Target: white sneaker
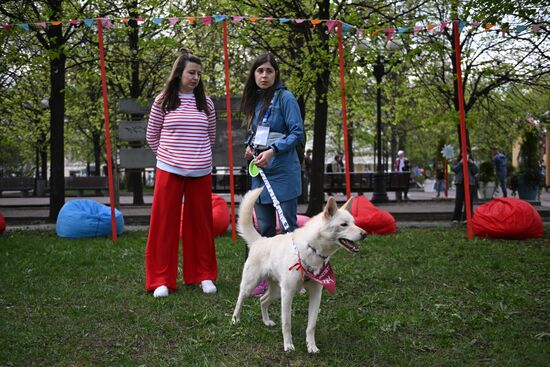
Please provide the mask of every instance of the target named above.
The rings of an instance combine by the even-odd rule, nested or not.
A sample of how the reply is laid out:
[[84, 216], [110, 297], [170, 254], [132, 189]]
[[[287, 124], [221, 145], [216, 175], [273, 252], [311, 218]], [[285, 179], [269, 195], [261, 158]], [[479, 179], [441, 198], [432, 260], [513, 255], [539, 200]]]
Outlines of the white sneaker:
[[163, 285], [156, 288], [153, 294], [154, 297], [156, 298], [161, 297], [165, 297], [169, 295], [169, 288]]
[[200, 285], [204, 293], [209, 294], [216, 293], [217, 291], [217, 289], [213, 282], [210, 280], [203, 280]]

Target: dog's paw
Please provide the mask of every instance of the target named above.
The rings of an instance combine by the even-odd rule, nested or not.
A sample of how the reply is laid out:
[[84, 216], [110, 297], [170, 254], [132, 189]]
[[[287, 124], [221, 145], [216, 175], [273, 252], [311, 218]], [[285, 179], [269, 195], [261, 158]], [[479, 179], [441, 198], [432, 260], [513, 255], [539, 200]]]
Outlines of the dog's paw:
[[232, 324], [235, 325], [239, 323], [240, 322], [240, 318], [236, 316], [233, 316], [232, 319]]
[[276, 325], [276, 323], [274, 321], [270, 320], [263, 320], [264, 324], [269, 327], [277, 326]]
[[284, 344], [284, 351], [287, 352], [294, 351], [295, 349], [293, 344], [291, 343], [287, 343], [289, 344]]
[[308, 344], [307, 347], [308, 353], [315, 354], [320, 352], [320, 351], [317, 347], [316, 345], [312, 345]]

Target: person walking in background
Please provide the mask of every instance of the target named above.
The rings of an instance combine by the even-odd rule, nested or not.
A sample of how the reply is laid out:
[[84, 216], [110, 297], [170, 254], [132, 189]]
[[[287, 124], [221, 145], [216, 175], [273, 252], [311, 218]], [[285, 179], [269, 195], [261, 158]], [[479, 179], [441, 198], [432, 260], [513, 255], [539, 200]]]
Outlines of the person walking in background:
[[[213, 282], [217, 277], [217, 263], [214, 243], [212, 209], [212, 180], [211, 176], [212, 162], [212, 149], [216, 133], [216, 119], [213, 101], [205, 94], [201, 78], [202, 70], [202, 61], [183, 47], [175, 62], [163, 91], [156, 97], [151, 109], [146, 135], [147, 142], [157, 158], [156, 176], [152, 206], [149, 233], [145, 253], [146, 289], [153, 292], [154, 297], [164, 297], [177, 288], [176, 281], [178, 270], [178, 251], [181, 225], [182, 228], [183, 280], [185, 284], [200, 284], [204, 293], [215, 293], [217, 289]], [[182, 198], [186, 200], [182, 214]]]
[[[298, 198], [301, 194], [301, 167], [296, 150], [296, 146], [302, 139], [304, 134], [302, 117], [296, 98], [281, 82], [279, 67], [273, 54], [264, 54], [256, 58], [252, 65], [244, 88], [241, 109], [247, 120], [248, 136], [245, 152], [245, 159], [254, 160], [255, 164], [263, 170], [281, 207], [284, 216], [289, 225], [289, 231], [293, 231], [297, 225], [297, 206]], [[265, 237], [272, 237], [276, 235], [276, 210], [265, 186], [255, 206], [255, 212], [260, 234]], [[257, 296], [263, 294], [267, 287], [267, 282], [263, 280], [251, 294]], [[252, 189], [264, 186], [264, 182], [260, 176], [252, 177]]]
[[439, 198], [441, 193], [445, 191], [445, 174], [442, 163], [437, 163], [436, 168], [436, 180], [435, 184], [436, 194], [437, 192], [436, 197]]
[[[393, 167], [393, 171], [398, 172], [404, 172], [405, 162], [406, 158], [405, 157], [405, 153], [402, 149], [397, 152], [397, 156], [394, 162]], [[396, 191], [396, 201], [402, 201], [403, 197], [403, 195], [402, 191]]]
[[407, 201], [409, 200], [408, 195], [408, 193], [411, 181], [411, 177], [410, 173], [411, 169], [410, 166], [410, 162], [408, 159], [404, 159], [404, 164], [402, 168], [403, 171], [401, 172], [409, 172], [408, 180], [409, 186], [403, 192], [403, 198], [406, 202]]
[[[455, 179], [456, 190], [455, 205], [452, 220], [453, 223], [457, 223], [460, 221], [464, 222], [466, 219], [466, 207], [465, 203], [464, 180], [462, 156], [460, 153], [456, 161], [452, 166], [452, 171], [456, 174]], [[468, 170], [469, 184], [471, 217], [473, 217], [473, 201], [476, 190], [476, 176], [479, 171], [478, 167], [475, 164], [469, 152], [467, 152], [466, 157], [468, 164]]]
[[[327, 172], [331, 173], [330, 177], [331, 187], [335, 189], [337, 194], [339, 191], [337, 190], [343, 186], [344, 175], [343, 177], [342, 173], [344, 172], [344, 168], [343, 157], [342, 153], [338, 152], [334, 157], [334, 159], [327, 166]], [[330, 196], [334, 194], [331, 192], [326, 193]]]
[[503, 197], [507, 197], [506, 179], [507, 175], [507, 159], [505, 155], [499, 151], [496, 147], [491, 147], [492, 158], [492, 162], [495, 167], [495, 171], [501, 188], [502, 189]]
[[343, 156], [342, 153], [337, 153], [334, 157], [333, 161], [331, 163], [331, 172], [336, 173], [340, 173], [344, 172]]

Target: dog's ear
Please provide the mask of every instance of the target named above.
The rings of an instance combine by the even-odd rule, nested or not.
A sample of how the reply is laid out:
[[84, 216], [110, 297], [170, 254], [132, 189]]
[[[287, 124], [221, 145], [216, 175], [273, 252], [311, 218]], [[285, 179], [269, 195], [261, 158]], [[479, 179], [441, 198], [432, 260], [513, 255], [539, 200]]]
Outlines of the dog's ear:
[[350, 207], [352, 200], [353, 202], [353, 197], [350, 197], [341, 207], [342, 210], [348, 210], [348, 212], [351, 208]]
[[324, 209], [324, 216], [326, 219], [330, 219], [336, 213], [338, 209], [335, 199], [331, 196], [332, 197], [329, 197], [326, 205]]

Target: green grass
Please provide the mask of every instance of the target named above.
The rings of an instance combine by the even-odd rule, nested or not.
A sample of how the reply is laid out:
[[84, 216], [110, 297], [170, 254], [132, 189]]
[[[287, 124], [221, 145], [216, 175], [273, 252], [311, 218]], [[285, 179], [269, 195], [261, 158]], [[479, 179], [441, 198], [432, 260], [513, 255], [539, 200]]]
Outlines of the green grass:
[[[115, 245], [107, 238], [70, 240], [59, 238], [52, 232], [8, 232], [0, 237], [0, 366], [348, 366], [544, 366], [550, 362], [550, 243], [548, 229], [544, 240], [512, 241], [477, 239], [466, 241], [464, 229], [404, 229], [391, 236], [372, 236], [365, 240], [358, 256], [341, 251], [332, 259], [338, 286], [335, 296], [324, 293], [317, 328], [317, 344], [321, 351], [320, 355], [308, 355], [305, 346], [305, 328], [307, 320], [307, 295], [297, 295], [293, 307], [293, 333], [296, 352], [283, 353], [280, 325], [270, 329], [262, 325], [258, 300], [250, 297], [245, 304], [240, 325], [232, 326], [230, 320], [237, 294], [245, 247], [240, 240], [234, 245], [228, 237], [216, 239], [219, 265], [218, 295], [205, 295], [196, 287], [180, 285], [179, 291], [164, 299], [155, 299], [144, 290], [144, 252], [146, 232], [124, 233]], [[279, 305], [272, 308], [273, 320], [279, 321]]]

